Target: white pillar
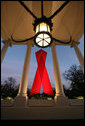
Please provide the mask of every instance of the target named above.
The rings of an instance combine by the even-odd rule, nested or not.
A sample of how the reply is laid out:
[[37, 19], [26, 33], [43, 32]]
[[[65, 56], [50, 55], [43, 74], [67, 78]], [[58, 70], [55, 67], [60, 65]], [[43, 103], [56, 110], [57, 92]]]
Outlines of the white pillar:
[[67, 103], [66, 102], [67, 98], [65, 96], [63, 87], [60, 73], [58, 60], [56, 50], [56, 48], [54, 42], [51, 46], [52, 54], [53, 61], [54, 75], [55, 83], [55, 87], [56, 93], [54, 98], [57, 103], [59, 103], [59, 105], [63, 105], [61, 104], [65, 105], [64, 104], [66, 105]]
[[24, 63], [22, 75], [20, 85], [18, 95], [24, 96], [27, 95], [27, 89], [28, 79], [29, 67], [30, 63], [31, 49], [32, 44], [30, 43], [28, 43], [27, 48], [25, 59], [25, 62]]
[[74, 42], [73, 46], [77, 56], [80, 63], [81, 67], [83, 71], [84, 74], [84, 59], [81, 52], [78, 47], [78, 45]]
[[56, 91], [56, 95], [64, 95], [62, 82], [60, 74], [59, 65], [57, 56], [55, 44], [51, 44], [53, 45], [51, 46], [52, 52], [53, 64], [54, 72], [55, 86]]
[[4, 42], [4, 45], [1, 52], [1, 63], [2, 63], [7, 51], [8, 47], [12, 45], [11, 44], [9, 40], [8, 40]]
[[30, 61], [31, 53], [31, 49], [32, 45], [30, 41], [27, 45], [27, 49], [24, 63], [23, 70], [21, 78], [20, 86], [19, 87], [19, 91], [17, 96], [15, 100], [15, 105], [18, 106], [23, 107], [21, 106], [26, 106], [28, 101], [27, 92], [28, 78], [29, 69]]

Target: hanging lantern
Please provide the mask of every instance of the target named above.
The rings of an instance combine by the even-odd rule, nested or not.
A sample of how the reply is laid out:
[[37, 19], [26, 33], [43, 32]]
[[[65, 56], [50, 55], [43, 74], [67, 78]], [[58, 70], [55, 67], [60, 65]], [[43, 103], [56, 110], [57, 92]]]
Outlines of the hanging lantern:
[[51, 29], [52, 25], [52, 24], [50, 20], [49, 20], [45, 17], [35, 20], [35, 23], [33, 24], [34, 26], [34, 30], [36, 34], [34, 40], [35, 44], [40, 47], [45, 48], [43, 47], [48, 47], [52, 42], [51, 32], [52, 28]]

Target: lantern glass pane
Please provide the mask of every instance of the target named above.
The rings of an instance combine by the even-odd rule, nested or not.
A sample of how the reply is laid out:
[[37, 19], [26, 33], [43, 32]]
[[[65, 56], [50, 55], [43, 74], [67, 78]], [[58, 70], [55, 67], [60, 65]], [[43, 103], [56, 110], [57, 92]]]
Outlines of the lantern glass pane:
[[39, 34], [38, 37], [42, 39], [43, 39], [43, 34]]
[[42, 31], [46, 31], [47, 33], [47, 27], [46, 23], [41, 23], [40, 26], [40, 33]]
[[36, 40], [36, 42], [39, 42], [41, 39], [37, 37]]
[[36, 33], [39, 32], [39, 25], [37, 25], [36, 28]]
[[38, 45], [42, 47], [42, 42], [41, 40], [38, 44]]
[[50, 28], [48, 24], [48, 32], [50, 32]]
[[48, 24], [47, 26], [47, 24], [43, 22], [41, 23], [40, 24], [36, 26], [36, 33], [44, 31], [46, 32], [50, 32], [50, 28]]
[[45, 39], [49, 37], [49, 35], [48, 34], [44, 34], [44, 37]]
[[45, 40], [44, 42], [44, 46], [47, 46], [48, 44]]
[[46, 38], [48, 39], [45, 39], [49, 44], [51, 40], [50, 38]]

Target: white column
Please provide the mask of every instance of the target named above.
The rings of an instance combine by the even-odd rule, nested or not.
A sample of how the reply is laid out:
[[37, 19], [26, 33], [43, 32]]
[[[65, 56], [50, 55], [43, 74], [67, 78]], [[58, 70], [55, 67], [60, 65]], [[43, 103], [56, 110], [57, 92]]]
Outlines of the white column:
[[27, 89], [28, 79], [29, 67], [30, 63], [31, 51], [31, 45], [32, 47], [31, 41], [29, 44], [28, 42], [27, 49], [25, 58], [25, 62], [24, 63], [22, 75], [20, 85], [18, 95], [25, 96], [27, 95]]
[[24, 63], [23, 70], [21, 78], [20, 86], [19, 87], [19, 91], [17, 97], [15, 99], [15, 106], [24, 107], [26, 107], [28, 103], [27, 90], [28, 81], [29, 67], [30, 63], [31, 51], [32, 44], [30, 41], [27, 45], [27, 49]]
[[7, 51], [8, 47], [11, 46], [10, 43], [10, 41], [8, 40], [4, 42], [4, 45], [1, 52], [1, 63], [2, 63]]
[[54, 72], [55, 86], [56, 92], [55, 99], [59, 96], [65, 96], [64, 93], [63, 87], [60, 74], [59, 65], [57, 56], [55, 44], [53, 43], [51, 47], [52, 51], [53, 64]]
[[83, 71], [84, 74], [84, 59], [81, 52], [78, 47], [78, 45], [74, 42], [73, 46], [77, 56], [80, 63], [81, 67]]

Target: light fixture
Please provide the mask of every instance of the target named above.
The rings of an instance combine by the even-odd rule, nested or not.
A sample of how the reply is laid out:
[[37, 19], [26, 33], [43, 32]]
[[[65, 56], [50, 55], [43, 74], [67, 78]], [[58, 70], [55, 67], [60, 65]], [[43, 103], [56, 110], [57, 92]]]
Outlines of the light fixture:
[[34, 41], [37, 46], [44, 48], [49, 46], [52, 42], [52, 36], [51, 35], [52, 27], [53, 23], [52, 25], [51, 20], [48, 20], [44, 15], [43, 18], [40, 18], [35, 20], [33, 26], [34, 24], [34, 30], [36, 34], [34, 38]]
[[70, 44], [72, 39], [70, 35], [70, 40], [66, 42], [59, 40], [55, 38], [51, 35], [52, 27], [53, 25], [52, 20], [60, 11], [61, 13], [61, 10], [71, 1], [65, 1], [58, 10], [57, 10], [49, 17], [44, 16], [43, 11], [44, 11], [43, 8], [43, 1], [41, 1], [41, 18], [36, 17], [32, 11], [23, 3], [25, 2], [19, 1], [20, 4], [25, 8], [27, 12], [31, 14], [31, 16], [35, 19], [33, 24], [35, 33], [35, 35], [30, 38], [28, 38], [24, 40], [16, 40], [12, 37], [14, 36], [11, 36], [12, 41], [19, 43], [20, 42], [26, 42], [26, 41], [28, 42], [30, 40], [34, 40], [35, 44], [39, 47], [40, 47], [44, 48], [49, 46], [53, 41], [53, 40], [59, 43], [64, 44]]

